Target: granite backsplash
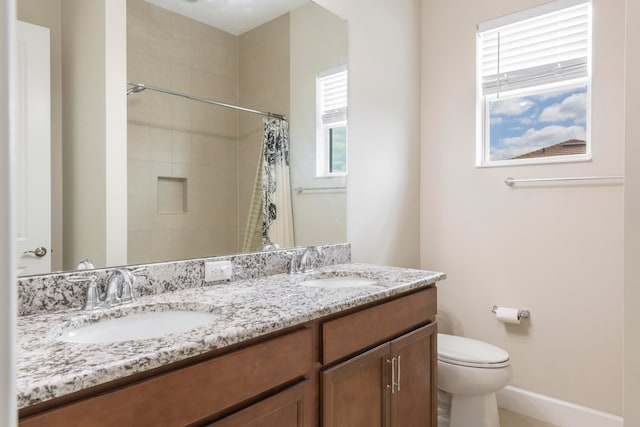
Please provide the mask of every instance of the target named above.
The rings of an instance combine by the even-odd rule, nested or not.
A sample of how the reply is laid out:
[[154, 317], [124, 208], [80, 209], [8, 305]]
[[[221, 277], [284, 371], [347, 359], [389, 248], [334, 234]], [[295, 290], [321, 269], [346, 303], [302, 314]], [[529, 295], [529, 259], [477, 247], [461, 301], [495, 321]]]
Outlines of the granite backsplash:
[[[232, 281], [262, 277], [287, 272], [291, 258], [294, 253], [300, 255], [306, 250], [305, 246], [272, 251], [230, 255], [129, 266], [144, 269], [144, 273], [139, 275], [136, 281], [136, 292], [138, 296], [153, 295], [183, 289], [215, 285], [216, 282], [204, 282], [204, 263], [210, 261], [231, 261], [233, 265]], [[96, 275], [102, 292], [104, 292], [105, 282], [111, 271], [118, 267], [102, 269], [75, 271], [20, 277], [17, 284], [18, 302], [18, 315], [21, 316], [54, 312], [67, 309], [83, 307], [86, 297], [87, 282], [74, 283], [67, 280], [70, 276], [83, 276]], [[323, 255], [309, 257], [314, 267], [351, 263], [351, 244], [334, 244], [332, 245], [322, 245]]]

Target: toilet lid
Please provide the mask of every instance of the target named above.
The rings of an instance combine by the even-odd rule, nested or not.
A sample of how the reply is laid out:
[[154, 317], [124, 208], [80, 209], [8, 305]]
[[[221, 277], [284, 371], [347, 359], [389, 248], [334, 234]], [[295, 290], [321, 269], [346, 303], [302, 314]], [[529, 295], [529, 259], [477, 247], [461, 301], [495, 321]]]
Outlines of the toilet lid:
[[443, 334], [438, 334], [438, 360], [453, 364], [468, 366], [497, 368], [509, 365], [509, 354], [504, 350], [498, 347], [483, 342], [468, 338]]

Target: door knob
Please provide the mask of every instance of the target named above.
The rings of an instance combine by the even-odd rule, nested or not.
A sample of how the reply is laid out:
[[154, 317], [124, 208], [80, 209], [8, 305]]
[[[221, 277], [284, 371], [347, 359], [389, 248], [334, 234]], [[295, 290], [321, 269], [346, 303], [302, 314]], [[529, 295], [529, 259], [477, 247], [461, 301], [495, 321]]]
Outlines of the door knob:
[[33, 254], [38, 257], [44, 257], [47, 253], [47, 249], [43, 247], [39, 247], [32, 251], [24, 251], [23, 255], [32, 254]]

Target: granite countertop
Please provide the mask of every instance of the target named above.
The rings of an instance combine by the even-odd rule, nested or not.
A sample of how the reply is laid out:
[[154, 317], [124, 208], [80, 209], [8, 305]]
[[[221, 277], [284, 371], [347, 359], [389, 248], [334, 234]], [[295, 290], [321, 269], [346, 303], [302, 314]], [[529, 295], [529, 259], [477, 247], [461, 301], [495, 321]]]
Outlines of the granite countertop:
[[[362, 264], [339, 264], [319, 268], [310, 273], [295, 275], [280, 274], [254, 279], [242, 280], [142, 297], [135, 303], [110, 309], [87, 312], [75, 309], [46, 314], [22, 316], [18, 318], [18, 347], [17, 376], [18, 407], [23, 408], [81, 390], [231, 345], [414, 289], [430, 286], [446, 277], [444, 273]], [[104, 344], [82, 344], [56, 341], [64, 328], [110, 317], [120, 317], [123, 313], [164, 310], [177, 309], [205, 311], [215, 314], [212, 322], [185, 333], [173, 334], [151, 339]], [[299, 283], [310, 278], [354, 275], [378, 280], [380, 286], [333, 289], [326, 289], [304, 286]]]

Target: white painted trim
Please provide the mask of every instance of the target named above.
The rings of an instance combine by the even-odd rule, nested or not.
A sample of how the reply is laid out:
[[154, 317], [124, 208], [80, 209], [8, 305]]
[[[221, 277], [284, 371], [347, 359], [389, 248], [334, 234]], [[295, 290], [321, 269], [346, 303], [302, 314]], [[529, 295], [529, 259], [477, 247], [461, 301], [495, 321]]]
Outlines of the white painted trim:
[[591, 0], [556, 0], [524, 10], [490, 20], [477, 25], [478, 32], [483, 32], [491, 30], [542, 15], [558, 11], [559, 10], [575, 6], [589, 2]]
[[16, 126], [16, 97], [15, 93], [16, 65], [16, 7], [15, 0], [0, 1], [0, 76], [9, 76], [0, 80], [0, 201], [0, 281], [0, 426], [14, 427], [17, 422], [17, 407], [15, 381], [15, 371], [16, 351], [15, 346], [16, 302], [16, 270], [15, 243], [12, 182], [13, 178], [13, 161]]
[[496, 393], [499, 407], [562, 427], [623, 427], [623, 421], [621, 417], [539, 394], [512, 386], [508, 386]]

